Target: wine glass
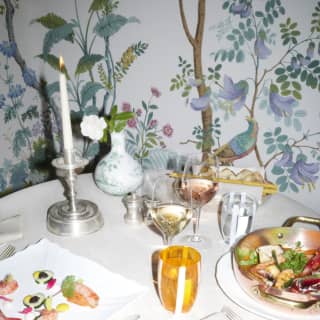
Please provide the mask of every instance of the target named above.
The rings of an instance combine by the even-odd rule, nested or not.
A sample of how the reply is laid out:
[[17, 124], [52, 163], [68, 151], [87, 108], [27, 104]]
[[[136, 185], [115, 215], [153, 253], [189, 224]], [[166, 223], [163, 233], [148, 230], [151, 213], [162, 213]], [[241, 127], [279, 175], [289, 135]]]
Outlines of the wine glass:
[[178, 196], [181, 191], [179, 184], [181, 185], [180, 181], [165, 174], [158, 177], [155, 182], [153, 187], [152, 198], [149, 202], [149, 210], [152, 220], [163, 236], [163, 242], [166, 247], [172, 243], [172, 239], [186, 227], [192, 217], [192, 209], [189, 202]]
[[193, 228], [193, 234], [183, 238], [182, 240], [191, 243], [191, 245], [201, 248], [207, 248], [211, 246], [210, 240], [204, 236], [200, 236], [199, 231], [199, 226], [202, 207], [210, 201], [216, 194], [218, 190], [219, 166], [218, 158], [212, 154], [200, 153], [188, 155], [181, 181], [181, 188], [185, 190], [181, 195], [190, 196], [189, 200], [194, 211]]

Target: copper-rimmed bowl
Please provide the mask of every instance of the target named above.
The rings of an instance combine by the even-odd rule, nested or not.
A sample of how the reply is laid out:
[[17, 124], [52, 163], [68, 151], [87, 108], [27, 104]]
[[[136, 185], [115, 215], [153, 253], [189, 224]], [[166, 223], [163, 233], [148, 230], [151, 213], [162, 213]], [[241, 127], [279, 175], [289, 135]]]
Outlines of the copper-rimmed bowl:
[[[239, 259], [237, 252], [244, 249], [255, 250], [260, 246], [269, 245], [280, 245], [285, 248], [294, 248], [298, 242], [302, 245], [304, 250], [315, 249], [320, 248], [320, 231], [302, 228], [287, 227], [279, 227], [262, 229], [252, 232], [240, 240], [233, 249], [233, 267], [236, 278], [241, 288], [251, 297], [264, 303], [269, 304], [277, 308], [290, 310], [294, 312], [303, 312], [320, 314], [320, 293], [319, 298], [304, 298], [303, 294], [297, 299], [293, 298], [288, 295], [274, 294], [267, 293], [263, 290], [259, 290], [261, 283], [251, 274], [249, 266], [244, 266], [239, 264]], [[315, 224], [320, 227], [320, 219], [305, 217], [294, 217], [286, 220], [285, 225], [292, 225], [296, 222], [305, 222]]]

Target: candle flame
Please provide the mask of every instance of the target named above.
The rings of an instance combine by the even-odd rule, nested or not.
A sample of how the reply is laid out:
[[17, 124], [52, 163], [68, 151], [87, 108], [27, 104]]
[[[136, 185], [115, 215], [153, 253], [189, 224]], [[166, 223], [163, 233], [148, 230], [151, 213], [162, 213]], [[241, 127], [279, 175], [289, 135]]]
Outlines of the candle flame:
[[64, 69], [64, 61], [61, 55], [59, 58], [59, 67], [60, 71], [63, 71]]

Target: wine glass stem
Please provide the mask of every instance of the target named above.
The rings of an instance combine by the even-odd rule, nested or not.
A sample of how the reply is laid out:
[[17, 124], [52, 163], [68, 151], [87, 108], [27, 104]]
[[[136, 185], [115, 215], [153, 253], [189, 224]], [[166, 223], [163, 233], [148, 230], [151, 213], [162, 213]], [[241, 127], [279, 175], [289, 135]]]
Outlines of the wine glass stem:
[[199, 230], [199, 226], [201, 211], [201, 206], [199, 206], [199, 207], [194, 210], [196, 210], [196, 214], [195, 219], [193, 223], [193, 232], [192, 241], [199, 242], [200, 240]]
[[172, 237], [165, 234], [163, 236], [163, 244], [166, 246], [168, 246], [172, 244]]

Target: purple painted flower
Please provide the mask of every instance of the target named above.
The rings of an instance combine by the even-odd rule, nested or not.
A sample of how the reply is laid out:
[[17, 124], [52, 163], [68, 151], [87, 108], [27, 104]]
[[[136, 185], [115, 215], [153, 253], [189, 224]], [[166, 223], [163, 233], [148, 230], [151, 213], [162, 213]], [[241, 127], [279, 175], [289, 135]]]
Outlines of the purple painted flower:
[[202, 80], [198, 79], [196, 79], [190, 78], [188, 81], [189, 85], [193, 87], [197, 87], [201, 85], [202, 84]]
[[258, 36], [255, 42], [254, 49], [256, 56], [261, 59], [266, 59], [271, 55], [272, 51], [265, 45], [264, 39], [265, 38]]
[[42, 134], [43, 130], [41, 123], [38, 121], [33, 125], [32, 130], [32, 134], [34, 137], [38, 136]]
[[130, 112], [131, 110], [131, 104], [127, 102], [123, 102], [122, 105], [122, 111], [125, 112]]
[[310, 59], [310, 60], [312, 59], [314, 54], [315, 44], [314, 42], [310, 42], [307, 49], [306, 53], [306, 57]]
[[276, 160], [275, 166], [282, 167], [290, 167], [294, 165], [293, 160], [292, 162], [293, 153], [289, 151], [282, 153], [282, 158], [277, 161]]
[[190, 104], [193, 110], [200, 111], [204, 110], [209, 106], [210, 100], [210, 94], [206, 94], [198, 98], [192, 98]]
[[11, 98], [17, 98], [21, 96], [22, 96], [26, 89], [24, 88], [19, 84], [15, 85], [10, 85], [9, 90], [8, 97]]
[[16, 43], [14, 42], [2, 41], [4, 42], [0, 43], [0, 52], [5, 56], [9, 58], [14, 56], [16, 52], [17, 46], [16, 48]]
[[314, 184], [318, 178], [319, 177], [315, 175], [319, 172], [320, 166], [319, 168], [319, 163], [306, 163], [304, 160], [300, 159], [295, 164], [292, 170], [290, 177], [296, 184], [300, 185], [304, 185], [305, 183], [309, 183]]
[[239, 110], [244, 106], [246, 98], [248, 91], [248, 86], [247, 82], [242, 80], [235, 84], [234, 83], [232, 79], [226, 75], [224, 77], [224, 86], [222, 91], [221, 89], [218, 96], [222, 98], [233, 102], [233, 109], [235, 110]]
[[300, 68], [300, 65], [296, 57], [292, 57], [291, 59], [291, 63], [290, 64], [293, 69], [296, 70]]
[[151, 87], [151, 92], [154, 97], [159, 98], [161, 96], [161, 92], [156, 88], [155, 87]]
[[170, 124], [167, 124], [163, 126], [162, 131], [165, 136], [170, 137], [171, 137], [173, 133], [173, 129]]
[[4, 95], [2, 94], [0, 94], [0, 109], [5, 105], [5, 101], [6, 99]]
[[291, 116], [292, 114], [292, 109], [296, 101], [294, 98], [290, 97], [284, 97], [280, 95], [276, 92], [271, 92], [270, 90], [269, 101], [270, 107], [273, 113], [280, 117], [287, 116]]
[[140, 107], [138, 110], [137, 108], [136, 114], [139, 118], [142, 114], [142, 110]]
[[29, 68], [24, 68], [23, 73], [22, 75], [24, 80], [25, 84], [31, 87], [36, 85], [37, 84], [37, 80], [36, 76], [35, 71]]
[[127, 123], [128, 127], [133, 128], [135, 128], [137, 124], [137, 120], [134, 118], [132, 118], [128, 120]]
[[154, 119], [150, 121], [149, 126], [150, 130], [152, 128], [155, 128], [157, 126], [158, 122], [156, 119]]
[[242, 3], [236, 4], [238, 3], [233, 3], [230, 8], [230, 11], [235, 15], [239, 14], [241, 18], [245, 18], [249, 16], [251, 13], [251, 5], [250, 5], [246, 3]]

